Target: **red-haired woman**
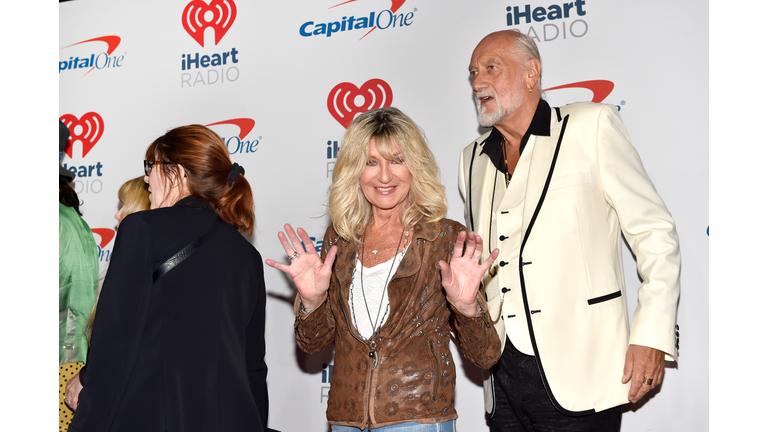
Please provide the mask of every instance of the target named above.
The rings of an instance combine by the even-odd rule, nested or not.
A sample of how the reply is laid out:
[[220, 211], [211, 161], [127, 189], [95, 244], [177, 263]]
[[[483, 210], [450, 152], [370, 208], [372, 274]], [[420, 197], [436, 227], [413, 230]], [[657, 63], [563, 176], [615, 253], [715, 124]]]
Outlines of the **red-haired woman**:
[[242, 167], [232, 163], [221, 137], [201, 125], [174, 128], [148, 146], [144, 163], [152, 210], [129, 215], [122, 221], [96, 313], [88, 361], [88, 383], [82, 391], [70, 431], [266, 431], [268, 408], [264, 334], [266, 297], [261, 255], [240, 233], [251, 234], [255, 223], [252, 193]]

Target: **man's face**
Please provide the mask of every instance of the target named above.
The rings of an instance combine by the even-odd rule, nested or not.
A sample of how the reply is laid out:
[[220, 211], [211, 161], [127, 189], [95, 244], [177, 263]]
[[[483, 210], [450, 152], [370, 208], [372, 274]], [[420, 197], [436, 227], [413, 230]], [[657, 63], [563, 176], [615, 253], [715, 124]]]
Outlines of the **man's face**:
[[474, 50], [470, 63], [469, 70], [478, 113], [478, 121], [482, 127], [490, 127], [497, 124], [514, 113], [522, 105], [524, 94], [528, 91], [525, 80], [525, 74], [518, 62], [511, 52], [509, 42], [500, 38], [485, 38]]

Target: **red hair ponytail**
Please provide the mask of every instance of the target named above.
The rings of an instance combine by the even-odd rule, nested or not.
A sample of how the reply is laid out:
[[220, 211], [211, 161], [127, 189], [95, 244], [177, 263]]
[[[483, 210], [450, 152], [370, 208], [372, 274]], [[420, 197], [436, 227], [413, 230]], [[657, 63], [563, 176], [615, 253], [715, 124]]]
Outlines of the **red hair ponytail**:
[[216, 133], [201, 125], [189, 125], [172, 129], [152, 143], [147, 150], [146, 159], [172, 163], [156, 165], [154, 169], [162, 169], [169, 179], [178, 178], [179, 174], [176, 164], [181, 164], [184, 168], [187, 179], [187, 186], [191, 195], [204, 199], [209, 202], [220, 217], [240, 231], [250, 236], [255, 226], [254, 205], [250, 184], [242, 174], [238, 174], [229, 186], [228, 178], [233, 167], [226, 145]]

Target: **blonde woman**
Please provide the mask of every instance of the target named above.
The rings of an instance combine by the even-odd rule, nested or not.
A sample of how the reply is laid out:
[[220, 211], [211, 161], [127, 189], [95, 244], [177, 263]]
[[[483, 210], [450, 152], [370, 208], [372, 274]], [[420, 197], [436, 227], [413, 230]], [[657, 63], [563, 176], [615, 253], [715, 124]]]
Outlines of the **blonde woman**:
[[291, 276], [299, 292], [295, 303], [297, 343], [302, 350], [314, 354], [335, 343], [334, 370], [326, 415], [333, 431], [453, 431], [458, 416], [454, 408], [455, 367], [449, 347], [451, 329], [449, 318], [453, 317], [453, 326], [465, 356], [480, 367], [490, 368], [500, 356], [500, 341], [491, 324], [483, 294], [479, 289], [480, 278], [499, 254], [496, 250], [484, 263], [478, 263], [483, 241], [454, 220], [445, 219], [447, 203], [435, 160], [416, 124], [398, 109], [389, 107], [365, 112], [353, 122], [343, 139], [329, 194], [329, 211], [332, 222], [324, 237], [322, 256], [312, 248], [305, 252], [300, 240], [310, 245], [308, 234], [300, 227], [297, 235], [289, 224], [278, 236], [290, 260], [290, 266], [266, 259], [267, 264]]
[[120, 208], [114, 217], [117, 221], [117, 228], [123, 218], [133, 213], [150, 209], [150, 203], [148, 185], [145, 181], [143, 176], [139, 176], [124, 183], [120, 188], [118, 192], [118, 198], [121, 204]]

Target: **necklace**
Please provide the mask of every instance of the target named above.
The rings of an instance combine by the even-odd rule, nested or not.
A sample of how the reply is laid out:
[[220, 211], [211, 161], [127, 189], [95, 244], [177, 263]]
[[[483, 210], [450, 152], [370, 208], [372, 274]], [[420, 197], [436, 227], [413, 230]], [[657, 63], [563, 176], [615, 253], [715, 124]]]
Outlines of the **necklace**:
[[503, 138], [501, 144], [503, 157], [505, 165], [505, 176], [506, 184], [508, 187], [511, 179], [511, 175], [509, 171], [508, 161], [506, 153], [506, 142], [507, 144], [506, 138]]
[[[376, 368], [378, 361], [378, 357], [376, 339], [389, 309], [389, 303], [382, 317], [381, 315], [381, 306], [383, 302], [384, 296], [387, 292], [387, 288], [385, 284], [378, 308], [376, 319], [372, 318], [365, 294], [363, 273], [364, 271], [364, 255], [365, 233], [364, 231], [361, 246], [360, 260], [361, 264], [360, 285], [366, 310], [373, 333], [367, 342], [369, 349], [368, 356], [374, 359], [372, 370]], [[392, 260], [392, 264], [385, 280], [386, 285], [389, 281], [394, 265], [397, 261], [397, 255], [404, 236], [407, 238], [405, 234], [407, 228], [403, 227], [398, 245]], [[353, 296], [354, 290], [351, 290], [352, 316], [355, 327], [359, 332], [359, 328], [354, 311], [354, 300]], [[379, 321], [380, 315], [382, 320]]]
[[[395, 224], [387, 233], [379, 245], [379, 249], [374, 247], [371, 251], [374, 255], [378, 255], [379, 250], [385, 243], [396, 226]], [[372, 247], [374, 246], [372, 243]]]

